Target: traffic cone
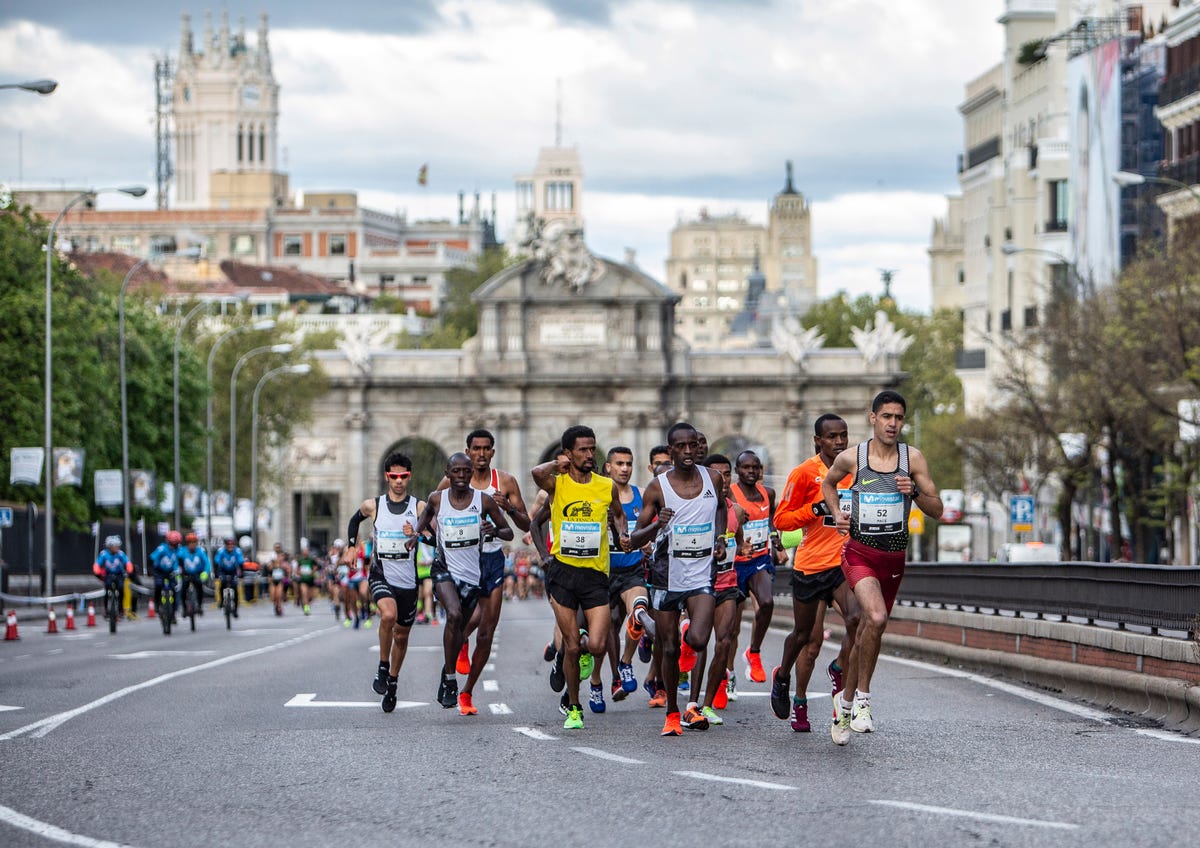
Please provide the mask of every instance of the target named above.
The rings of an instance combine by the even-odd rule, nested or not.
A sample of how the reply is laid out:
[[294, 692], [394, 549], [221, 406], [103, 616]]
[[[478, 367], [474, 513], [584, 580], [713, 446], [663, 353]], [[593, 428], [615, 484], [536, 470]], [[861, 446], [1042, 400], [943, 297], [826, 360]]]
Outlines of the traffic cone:
[[18, 631], [17, 616], [15, 610], [10, 610], [7, 615], [6, 624], [6, 630], [5, 641], [14, 641], [19, 639]]
[[87, 607], [87, 614], [86, 627], [96, 627], [95, 609], [93, 604], [89, 603]]
[[56, 617], [56, 613], [53, 607], [50, 606], [48, 616], [48, 627], [46, 633], [49, 634], [54, 634], [58, 632]]
[[74, 612], [72, 607], [69, 604], [66, 609], [66, 624], [65, 629], [68, 631], [72, 631], [76, 629]]
[[152, 619], [156, 617], [156, 611], [154, 602], [153, 598], [148, 599], [147, 614], [147, 618]]

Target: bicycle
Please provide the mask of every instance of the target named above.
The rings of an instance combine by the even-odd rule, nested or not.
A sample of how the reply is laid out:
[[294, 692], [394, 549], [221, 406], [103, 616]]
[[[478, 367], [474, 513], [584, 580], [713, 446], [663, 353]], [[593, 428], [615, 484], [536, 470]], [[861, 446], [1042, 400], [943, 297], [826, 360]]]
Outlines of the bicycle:
[[105, 610], [109, 623], [110, 634], [117, 633], [118, 618], [121, 610], [121, 600], [122, 590], [121, 581], [115, 579], [106, 581], [105, 594]]
[[194, 632], [196, 628], [196, 602], [193, 598], [194, 587], [191, 581], [185, 579], [183, 587], [183, 597], [181, 609], [185, 617], [189, 618], [190, 624], [190, 629]]
[[170, 582], [164, 582], [160, 593], [158, 614], [160, 618], [164, 635], [170, 636], [174, 617], [176, 600], [174, 584]]
[[235, 600], [234, 578], [228, 577], [222, 579], [222, 605], [224, 610], [227, 629], [231, 629]]

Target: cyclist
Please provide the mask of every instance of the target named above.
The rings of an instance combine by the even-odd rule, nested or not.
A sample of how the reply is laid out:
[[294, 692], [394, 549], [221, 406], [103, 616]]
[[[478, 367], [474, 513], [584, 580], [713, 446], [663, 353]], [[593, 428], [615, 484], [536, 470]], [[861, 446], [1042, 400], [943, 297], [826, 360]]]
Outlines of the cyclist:
[[179, 560], [182, 570], [182, 582], [180, 588], [180, 598], [186, 593], [187, 586], [191, 584], [195, 593], [195, 606], [197, 614], [203, 615], [202, 599], [203, 599], [202, 585], [208, 578], [210, 567], [209, 559], [206, 550], [198, 545], [198, 538], [195, 533], [189, 532], [184, 539], [185, 548], [179, 552]]
[[[155, 585], [155, 597], [161, 615], [166, 613], [166, 594], [165, 590], [168, 585], [178, 598], [179, 553], [183, 535], [173, 530], [167, 533], [165, 539], [150, 555]], [[173, 624], [178, 617], [174, 606], [171, 611]]]
[[[214, 554], [213, 561], [215, 576], [219, 578], [221, 582], [218, 591], [218, 597], [223, 597], [226, 582], [230, 581], [233, 588], [233, 605], [232, 614], [234, 618], [238, 617], [238, 596], [237, 589], [239, 577], [245, 561], [242, 551], [237, 547], [233, 538], [229, 537], [224, 540], [224, 546]], [[219, 605], [223, 606], [223, 600]]]
[[93, 567], [95, 575], [104, 581], [105, 591], [109, 590], [110, 586], [115, 586], [120, 598], [123, 594], [125, 576], [133, 573], [133, 565], [126, 554], [121, 549], [121, 537], [114, 535], [109, 535], [105, 541], [105, 550], [101, 551]]

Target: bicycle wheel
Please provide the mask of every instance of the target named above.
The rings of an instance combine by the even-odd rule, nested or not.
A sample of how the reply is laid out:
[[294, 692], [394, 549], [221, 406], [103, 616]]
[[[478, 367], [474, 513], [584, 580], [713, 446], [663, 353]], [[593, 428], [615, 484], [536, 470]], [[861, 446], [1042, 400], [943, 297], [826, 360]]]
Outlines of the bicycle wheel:
[[168, 590], [164, 589], [160, 595], [160, 602], [158, 611], [164, 635], [171, 635], [171, 621], [173, 613], [172, 604]]
[[184, 599], [183, 608], [185, 616], [190, 620], [190, 629], [194, 632], [196, 627], [195, 618], [196, 614], [195, 609], [195, 602], [192, 597], [193, 587], [188, 583], [184, 589]]
[[110, 634], [114, 634], [117, 632], [119, 605], [118, 593], [115, 586], [109, 588], [107, 602]]
[[233, 591], [226, 587], [223, 591], [223, 598], [225, 617], [225, 621], [228, 629], [232, 629], [233, 605]]

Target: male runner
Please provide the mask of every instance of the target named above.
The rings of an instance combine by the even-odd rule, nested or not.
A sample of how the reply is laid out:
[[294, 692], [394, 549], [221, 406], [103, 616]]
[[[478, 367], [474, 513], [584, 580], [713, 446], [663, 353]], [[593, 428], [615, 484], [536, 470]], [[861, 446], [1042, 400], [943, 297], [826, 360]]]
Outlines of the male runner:
[[694, 702], [687, 705], [686, 713], [681, 716], [678, 706], [680, 635], [680, 614], [686, 610], [691, 624], [685, 638], [693, 650], [703, 650], [712, 631], [714, 606], [713, 582], [715, 567], [726, 555], [724, 540], [727, 512], [719, 496], [722, 486], [719, 473], [695, 464], [699, 446], [696, 429], [683, 421], [672, 426], [667, 435], [673, 468], [655, 478], [643, 493], [643, 508], [629, 545], [639, 547], [657, 536], [667, 540], [652, 566], [651, 601], [656, 628], [656, 647], [661, 648], [662, 670], [667, 696], [667, 714], [662, 736], [680, 736], [683, 728], [707, 730], [709, 723]]
[[[564, 431], [561, 440], [562, 452], [555, 459], [537, 466], [531, 472], [534, 482], [548, 494], [553, 540], [546, 581], [557, 626], [562, 638], [562, 666], [565, 673], [567, 714], [563, 729], [583, 729], [582, 707], [579, 701], [581, 671], [579, 659], [584, 649], [594, 657], [605, 657], [609, 635], [609, 548], [607, 524], [613, 522], [622, 550], [628, 550], [628, 529], [616, 482], [595, 473], [595, 433], [587, 426], [575, 425]], [[582, 635], [577, 626], [577, 613], [581, 609], [586, 622], [587, 644], [582, 645]]]
[[[838, 656], [826, 668], [835, 694], [842, 689], [843, 670], [847, 667], [859, 616], [859, 607], [840, 567], [844, 538], [837, 532], [835, 515], [830, 514], [821, 490], [821, 483], [835, 459], [846, 448], [848, 437], [846, 421], [828, 412], [818, 417], [814, 424], [814, 445], [818, 453], [791, 471], [775, 515], [776, 527], [782, 531], [803, 530], [803, 540], [794, 555], [792, 582], [794, 627], [785, 640], [781, 662], [772, 675], [771, 708], [779, 719], [789, 718], [792, 729], [797, 732], [811, 732], [807, 711], [807, 687], [823, 641], [825, 612], [829, 605], [836, 604], [847, 630]], [[838, 492], [843, 510], [850, 508], [849, 479], [840, 482]], [[795, 691], [789, 712], [788, 689], [793, 664], [797, 672]]]
[[490, 496], [471, 486], [472, 464], [466, 453], [458, 452], [449, 457], [446, 468], [450, 488], [433, 492], [421, 513], [415, 534], [406, 543], [409, 552], [415, 551], [419, 537], [426, 533], [433, 521], [437, 522], [436, 536], [437, 556], [431, 569], [435, 593], [447, 615], [443, 635], [444, 662], [437, 698], [444, 708], [452, 708], [457, 702], [461, 715], [476, 715], [477, 711], [469, 694], [459, 697], [455, 667], [464, 637], [465, 628], [480, 598], [482, 573], [482, 542], [497, 537], [506, 541], [512, 541], [513, 532], [496, 501]]
[[[907, 520], [914, 501], [926, 515], [937, 520], [944, 508], [922, 452], [898, 440], [907, 414], [905, 399], [896, 391], [884, 390], [873, 399], [870, 418], [874, 437], [840, 453], [820, 484], [829, 512], [837, 516], [837, 530], [850, 536], [844, 543], [841, 566], [862, 610], [855, 643], [845, 674], [845, 689], [834, 696], [834, 721], [830, 732], [835, 744], [847, 745], [851, 732], [874, 732], [869, 690], [884, 631], [903, 576], [909, 537]], [[851, 477], [851, 510], [848, 516], [839, 509], [838, 482]], [[854, 690], [853, 704], [845, 703], [844, 691]]]
[[[505, 564], [502, 541], [494, 537], [483, 542], [481, 555], [482, 587], [480, 599], [465, 629], [463, 643], [456, 661], [456, 673], [469, 676], [461, 695], [470, 703], [474, 686], [490, 656], [496, 627], [501, 613]], [[491, 467], [495, 452], [495, 437], [487, 429], [476, 429], [466, 436], [467, 453], [472, 463], [471, 486], [491, 496], [499, 508], [523, 531], [529, 530], [529, 518], [516, 478], [511, 474]], [[472, 656], [467, 636], [476, 628], [478, 633], [475, 649]], [[438, 490], [449, 487], [449, 480], [443, 477]]]
[[[666, 707], [666, 693], [662, 686], [661, 659], [661, 651], [653, 651], [654, 637], [652, 612], [648, 609], [639, 608], [631, 612], [631, 617], [626, 623], [626, 628], [629, 635], [638, 637], [637, 647], [639, 659], [649, 665], [643, 687], [650, 697], [649, 707]], [[660, 444], [650, 448], [648, 469], [651, 480], [671, 465], [669, 447]], [[648, 567], [653, 554], [647, 553], [642, 562]], [[645, 577], [647, 586], [649, 577], [648, 570]]]
[[761, 661], [760, 650], [773, 614], [772, 586], [775, 569], [772, 553], [772, 522], [775, 509], [775, 491], [762, 485], [763, 468], [760, 458], [752, 451], [746, 450], [737, 455], [735, 468], [737, 480], [731, 488], [734, 500], [745, 511], [747, 519], [743, 529], [749, 549], [749, 555], [738, 557], [735, 563], [738, 580], [738, 588], [744, 600], [752, 595], [757, 604], [749, 645], [743, 654], [749, 666], [748, 675], [753, 682], [765, 682], [766, 676]]
[[384, 460], [387, 492], [375, 498], [364, 500], [348, 523], [349, 555], [356, 560], [360, 524], [369, 519], [373, 524], [371, 564], [368, 575], [369, 590], [380, 614], [378, 670], [372, 685], [375, 692], [383, 696], [381, 705], [384, 712], [392, 712], [396, 707], [398, 675], [406, 654], [411, 627], [415, 619], [418, 590], [416, 581], [415, 556], [406, 545], [412, 537], [425, 503], [407, 493], [407, 487], [412, 471], [412, 460], [404, 454], [394, 451]]
[[297, 588], [297, 602], [302, 608], [305, 615], [311, 615], [311, 602], [315, 593], [317, 563], [307, 543], [301, 546], [300, 553], [295, 564], [295, 576]]

